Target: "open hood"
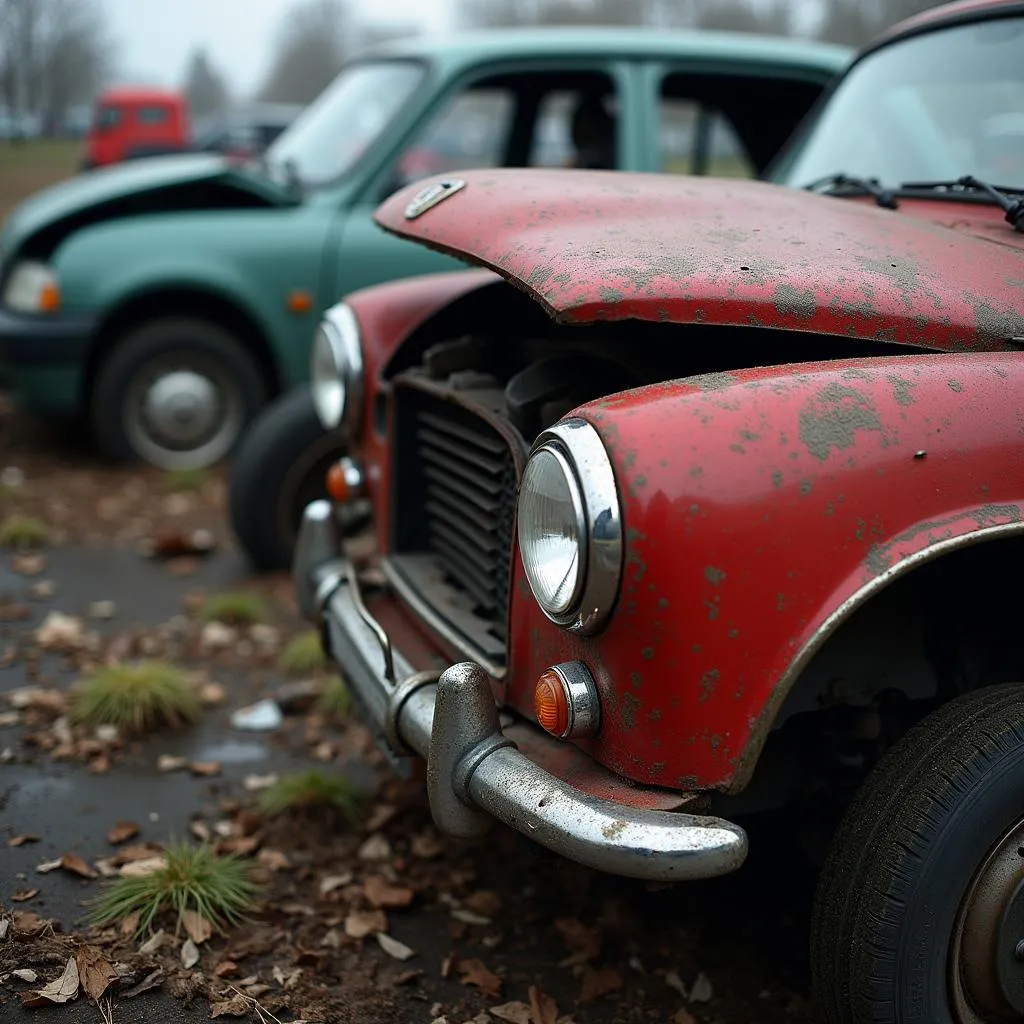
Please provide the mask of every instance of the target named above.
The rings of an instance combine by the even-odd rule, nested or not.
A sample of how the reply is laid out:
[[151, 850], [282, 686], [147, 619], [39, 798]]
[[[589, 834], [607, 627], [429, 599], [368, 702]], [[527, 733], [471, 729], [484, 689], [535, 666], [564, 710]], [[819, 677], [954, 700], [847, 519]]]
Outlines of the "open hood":
[[228, 207], [242, 205], [286, 205], [295, 201], [289, 192], [268, 178], [230, 163], [221, 156], [183, 154], [143, 159], [81, 174], [34, 194], [13, 211], [0, 233], [0, 256], [6, 257], [21, 249], [28, 240], [44, 234], [50, 240], [49, 249], [69, 230], [102, 220], [142, 213], [200, 208]]
[[[938, 348], [1004, 348], [1024, 333], [1024, 238], [1003, 223], [1005, 242], [983, 216], [984, 234], [947, 228], [925, 218], [931, 213], [950, 218], [951, 204], [902, 202], [899, 211], [762, 183], [656, 175], [560, 170], [477, 170], [446, 176], [455, 186], [439, 191], [435, 179], [400, 191], [379, 208], [374, 217], [385, 230], [495, 270], [533, 296], [560, 322], [577, 323], [626, 318], [783, 328]], [[992, 207], [992, 222], [1002, 222], [1002, 211]], [[988, 208], [971, 206], [973, 217]]]

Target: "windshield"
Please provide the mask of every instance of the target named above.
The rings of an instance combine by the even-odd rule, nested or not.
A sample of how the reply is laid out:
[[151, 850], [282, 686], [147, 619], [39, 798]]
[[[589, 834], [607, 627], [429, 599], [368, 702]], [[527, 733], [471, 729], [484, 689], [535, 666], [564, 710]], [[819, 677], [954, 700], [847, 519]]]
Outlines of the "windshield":
[[323, 185], [335, 180], [347, 172], [366, 149], [376, 140], [414, 91], [424, 73], [422, 65], [409, 61], [388, 61], [356, 64], [345, 70], [269, 149], [266, 157], [272, 171], [294, 177], [305, 186]]
[[909, 182], [950, 181], [969, 174], [1005, 187], [1024, 187], [1024, 17], [991, 20], [933, 31], [884, 47], [855, 65], [773, 173], [774, 181], [800, 187], [836, 173], [876, 179], [892, 187]]

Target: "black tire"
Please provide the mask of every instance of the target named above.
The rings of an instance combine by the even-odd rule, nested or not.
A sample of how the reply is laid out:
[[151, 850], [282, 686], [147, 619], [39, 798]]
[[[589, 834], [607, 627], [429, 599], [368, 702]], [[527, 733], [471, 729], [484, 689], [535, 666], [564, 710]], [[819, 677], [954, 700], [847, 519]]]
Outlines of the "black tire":
[[[101, 452], [115, 461], [145, 461], [168, 470], [198, 468], [217, 462], [233, 450], [245, 428], [266, 402], [268, 387], [255, 356], [227, 330], [203, 320], [183, 317], [155, 320], [133, 330], [123, 337], [103, 360], [94, 379], [89, 404], [93, 432]], [[225, 422], [224, 431], [203, 444], [173, 446], [147, 440], [135, 399], [148, 374], [162, 367], [195, 371], [216, 380]]]
[[[1024, 684], [987, 687], [948, 703], [919, 723], [889, 751], [862, 786], [839, 826], [820, 877], [812, 923], [811, 963], [816, 1001], [827, 1024], [966, 1024], [1003, 1018], [994, 1015], [974, 1017], [962, 1009], [965, 1002], [980, 1004], [966, 995], [962, 970], [955, 965], [964, 908], [978, 898], [972, 882], [993, 851], [1024, 864], [1024, 847], [1010, 831], [1024, 819]], [[999, 946], [998, 955], [1012, 957], [1012, 944], [1008, 951]], [[1024, 982], [1024, 963], [1015, 965]]]
[[243, 438], [234, 460], [229, 481], [229, 512], [232, 528], [244, 552], [255, 568], [266, 572], [289, 568], [302, 510], [308, 502], [326, 496], [325, 476], [330, 464], [345, 454], [345, 443], [336, 433], [325, 431], [317, 417], [309, 387], [302, 386], [279, 397], [259, 415]]

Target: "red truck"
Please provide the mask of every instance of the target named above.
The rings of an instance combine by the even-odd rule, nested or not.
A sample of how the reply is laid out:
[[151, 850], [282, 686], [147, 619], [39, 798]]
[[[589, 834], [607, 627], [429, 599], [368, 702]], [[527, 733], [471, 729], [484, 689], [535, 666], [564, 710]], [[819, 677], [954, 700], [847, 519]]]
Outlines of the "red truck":
[[[747, 814], [787, 809], [837, 822], [818, 886], [810, 955], [818, 1010], [826, 1024], [983, 1024], [1024, 1019], [1024, 645], [1018, 585], [1024, 574], [1024, 69], [1024, 2], [967, 0], [908, 20], [861, 53], [792, 141], [767, 183], [539, 169], [466, 171], [394, 194], [375, 214], [383, 229], [485, 268], [364, 289], [328, 311], [314, 346], [312, 388], [323, 425], [349, 439], [349, 453], [328, 477], [330, 498], [307, 505], [293, 569], [298, 595], [387, 752], [424, 757], [435, 822], [452, 835], [479, 836], [495, 818], [567, 857], [605, 871], [656, 881], [698, 880], [740, 869], [748, 851]], [[348, 545], [338, 512], [356, 498], [371, 501], [378, 551]]]
[[87, 136], [83, 168], [88, 169], [117, 163], [131, 159], [180, 152], [188, 149], [190, 138], [189, 119], [185, 98], [179, 93], [160, 89], [123, 87], [104, 91], [96, 101], [94, 117]]

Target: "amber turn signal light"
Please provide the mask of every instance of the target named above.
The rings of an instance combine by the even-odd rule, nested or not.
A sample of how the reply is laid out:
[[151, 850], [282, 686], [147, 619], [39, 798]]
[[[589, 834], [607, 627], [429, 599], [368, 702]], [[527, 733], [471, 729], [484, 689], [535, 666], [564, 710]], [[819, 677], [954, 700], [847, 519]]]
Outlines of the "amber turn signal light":
[[362, 497], [364, 492], [364, 478], [361, 470], [353, 459], [346, 457], [333, 464], [327, 472], [326, 481], [327, 493], [334, 502], [344, 504]]
[[42, 311], [47, 312], [55, 312], [60, 309], [61, 301], [61, 297], [59, 288], [55, 283], [49, 282], [43, 285], [39, 297], [39, 306]]
[[550, 734], [561, 739], [593, 735], [598, 731], [600, 720], [600, 708], [596, 686], [586, 666], [579, 662], [568, 662], [551, 667], [541, 674], [535, 686], [534, 705], [538, 723]]

